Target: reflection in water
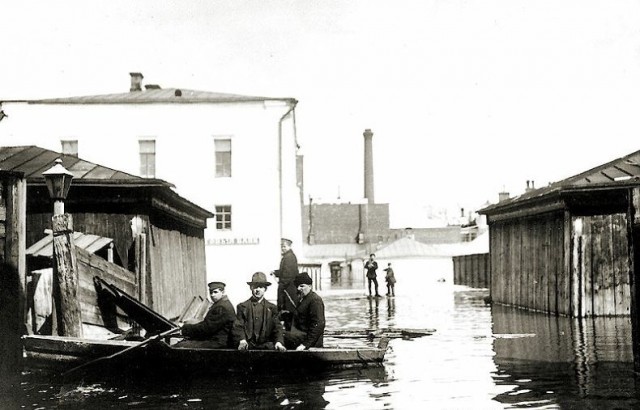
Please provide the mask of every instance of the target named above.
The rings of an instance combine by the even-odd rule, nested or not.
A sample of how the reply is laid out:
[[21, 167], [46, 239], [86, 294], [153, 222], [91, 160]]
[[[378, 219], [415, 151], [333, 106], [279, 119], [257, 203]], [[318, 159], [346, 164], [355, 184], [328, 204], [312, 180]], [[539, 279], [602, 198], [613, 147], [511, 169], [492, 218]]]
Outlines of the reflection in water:
[[[349, 291], [322, 291], [328, 329], [401, 327], [410, 328], [436, 328], [434, 335], [410, 340], [392, 339], [385, 357], [384, 367], [319, 373], [300, 371], [283, 375], [223, 374], [217, 378], [170, 378], [144, 381], [105, 380], [98, 385], [52, 386], [47, 378], [39, 381], [25, 378], [19, 394], [9, 399], [0, 396], [0, 408], [44, 408], [240, 408], [308, 408], [403, 409], [422, 408], [445, 409], [570, 408], [582, 409], [640, 408], [640, 404], [633, 374], [633, 358], [631, 348], [631, 327], [629, 318], [603, 318], [579, 320], [544, 315], [506, 307], [486, 305], [484, 301], [489, 292], [435, 281], [441, 275], [439, 270], [427, 274], [405, 271], [405, 283], [412, 283], [394, 298], [363, 298], [363, 287]], [[326, 339], [326, 345], [354, 346], [365, 342], [355, 339]]]
[[368, 299], [369, 310], [368, 311], [368, 319], [369, 325], [367, 326], [371, 329], [377, 329], [379, 326], [379, 311], [380, 297], [373, 297], [369, 296]]
[[394, 317], [395, 313], [395, 297], [389, 297], [391, 298], [387, 298], [387, 318], [390, 322]]
[[621, 408], [634, 408], [640, 404], [633, 375], [633, 357], [631, 347], [631, 325], [629, 317], [616, 317], [577, 319], [550, 316], [494, 305], [492, 309], [495, 359], [498, 370], [494, 376], [496, 384], [510, 387], [509, 391], [496, 395], [496, 401], [508, 404], [553, 404], [565, 408], [611, 408], [617, 406]]

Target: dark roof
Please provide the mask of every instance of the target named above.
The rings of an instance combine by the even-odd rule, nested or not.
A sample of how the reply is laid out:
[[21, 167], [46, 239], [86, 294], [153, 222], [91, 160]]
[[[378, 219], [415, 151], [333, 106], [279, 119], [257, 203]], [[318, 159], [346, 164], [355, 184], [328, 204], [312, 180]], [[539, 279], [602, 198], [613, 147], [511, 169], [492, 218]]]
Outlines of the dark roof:
[[636, 186], [640, 184], [640, 150], [581, 173], [560, 181], [552, 183], [547, 186], [532, 190], [520, 195], [489, 206], [478, 212], [485, 214], [500, 212], [504, 209], [516, 207], [521, 204], [541, 200], [564, 193], [586, 191], [600, 189], [613, 189], [631, 186]]
[[293, 103], [298, 103], [294, 98], [277, 98], [257, 96], [250, 96], [184, 89], [170, 88], [153, 88], [149, 89], [112, 94], [56, 98], [33, 100], [25, 101], [32, 104], [140, 104], [163, 103], [188, 104], [199, 103], [228, 103], [251, 102], [279, 101]]
[[74, 175], [73, 186], [78, 186], [108, 188], [112, 187], [132, 189], [136, 192], [142, 192], [135, 188], [148, 188], [155, 192], [158, 200], [162, 197], [162, 201], [155, 200], [151, 203], [156, 207], [196, 226], [206, 225], [206, 219], [214, 216], [214, 214], [177, 194], [173, 189], [174, 185], [161, 179], [144, 178], [83, 160], [77, 157], [63, 154], [35, 146], [13, 146], [11, 147], [0, 147], [0, 171], [8, 171], [23, 174], [29, 185], [45, 185], [42, 173], [53, 166], [56, 159], [62, 159], [62, 165]]
[[173, 185], [160, 179], [144, 178], [83, 160], [74, 156], [67, 155], [35, 146], [13, 146], [9, 147], [0, 147], [0, 170], [24, 173], [24, 177], [30, 182], [45, 183], [42, 173], [53, 166], [56, 159], [62, 159], [62, 165], [74, 175], [74, 184], [148, 186], [152, 185], [173, 187]]

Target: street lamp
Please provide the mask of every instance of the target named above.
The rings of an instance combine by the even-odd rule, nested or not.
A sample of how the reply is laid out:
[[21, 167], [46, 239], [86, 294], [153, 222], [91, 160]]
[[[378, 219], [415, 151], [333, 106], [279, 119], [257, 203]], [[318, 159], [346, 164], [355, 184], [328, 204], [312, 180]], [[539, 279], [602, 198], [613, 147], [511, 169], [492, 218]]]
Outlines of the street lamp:
[[64, 214], [64, 201], [68, 194], [73, 176], [74, 175], [62, 166], [62, 160], [58, 158], [55, 165], [46, 171], [42, 173], [44, 177], [50, 197], [54, 200], [54, 215], [60, 215]]
[[64, 213], [64, 201], [67, 197], [73, 176], [71, 172], [63, 167], [61, 159], [56, 159], [54, 166], [42, 173], [46, 183], [49, 194], [54, 203], [52, 220], [53, 242], [53, 266], [54, 270], [53, 281], [53, 294], [57, 315], [56, 321], [59, 335], [63, 336], [82, 337], [82, 320], [78, 286], [79, 282], [76, 251], [73, 239], [73, 224], [72, 215]]

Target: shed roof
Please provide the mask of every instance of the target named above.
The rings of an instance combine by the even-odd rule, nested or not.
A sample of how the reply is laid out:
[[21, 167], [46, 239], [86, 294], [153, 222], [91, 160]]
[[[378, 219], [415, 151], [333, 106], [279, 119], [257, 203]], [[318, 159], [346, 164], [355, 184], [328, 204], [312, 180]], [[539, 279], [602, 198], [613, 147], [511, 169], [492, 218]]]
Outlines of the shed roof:
[[[91, 234], [87, 234], [79, 232], [74, 232], [73, 235], [74, 243], [76, 247], [86, 250], [91, 253], [94, 253], [113, 242], [113, 239], [99, 236]], [[27, 255], [42, 257], [53, 257], [53, 235], [48, 235], [43, 238], [32, 245], [25, 251]]]
[[28, 181], [44, 183], [43, 172], [52, 167], [56, 159], [62, 159], [62, 165], [74, 175], [74, 184], [82, 183], [129, 185], [142, 185], [146, 186], [153, 185], [172, 187], [173, 185], [160, 179], [144, 178], [116, 170], [71, 156], [35, 146], [12, 146], [8, 147], [0, 147], [0, 170], [7, 171], [21, 172]]
[[[206, 226], [206, 219], [214, 216], [214, 214], [181, 196], [172, 189], [175, 185], [160, 179], [144, 178], [113, 169], [87, 161], [77, 157], [63, 154], [35, 146], [12, 146], [10, 147], [0, 147], [0, 170], [23, 173], [29, 185], [44, 186], [45, 182], [42, 173], [51, 167], [56, 159], [62, 159], [62, 165], [74, 175], [73, 186], [78, 186], [106, 188], [110, 187], [125, 188], [135, 193], [143, 192], [135, 188], [148, 188], [154, 192], [156, 197], [152, 202], [152, 206], [172, 214], [177, 218], [196, 226]], [[157, 200], [162, 197], [162, 201]]]
[[252, 96], [186, 89], [172, 88], [154, 88], [156, 87], [143, 90], [121, 93], [55, 98], [32, 100], [25, 101], [31, 104], [148, 104], [159, 103], [168, 104], [219, 103], [235, 103], [276, 101], [294, 103], [297, 101], [292, 98], [280, 98], [257, 96]]
[[521, 195], [505, 200], [482, 209], [478, 212], [484, 214], [491, 215], [519, 205], [540, 200], [566, 192], [576, 192], [600, 189], [611, 189], [638, 185], [640, 181], [640, 150], [632, 153], [563, 180], [552, 183], [547, 186], [528, 191]]

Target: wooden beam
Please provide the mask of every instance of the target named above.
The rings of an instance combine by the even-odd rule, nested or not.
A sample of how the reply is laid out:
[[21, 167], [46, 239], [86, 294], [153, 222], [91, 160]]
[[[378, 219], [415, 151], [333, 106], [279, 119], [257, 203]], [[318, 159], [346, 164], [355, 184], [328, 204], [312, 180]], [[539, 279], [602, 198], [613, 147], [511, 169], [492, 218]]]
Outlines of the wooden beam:
[[81, 307], [78, 295], [79, 280], [75, 247], [73, 239], [73, 229], [72, 216], [68, 214], [61, 214], [52, 216], [54, 257], [54, 299], [56, 304], [58, 331], [61, 336], [82, 337], [82, 328]]

